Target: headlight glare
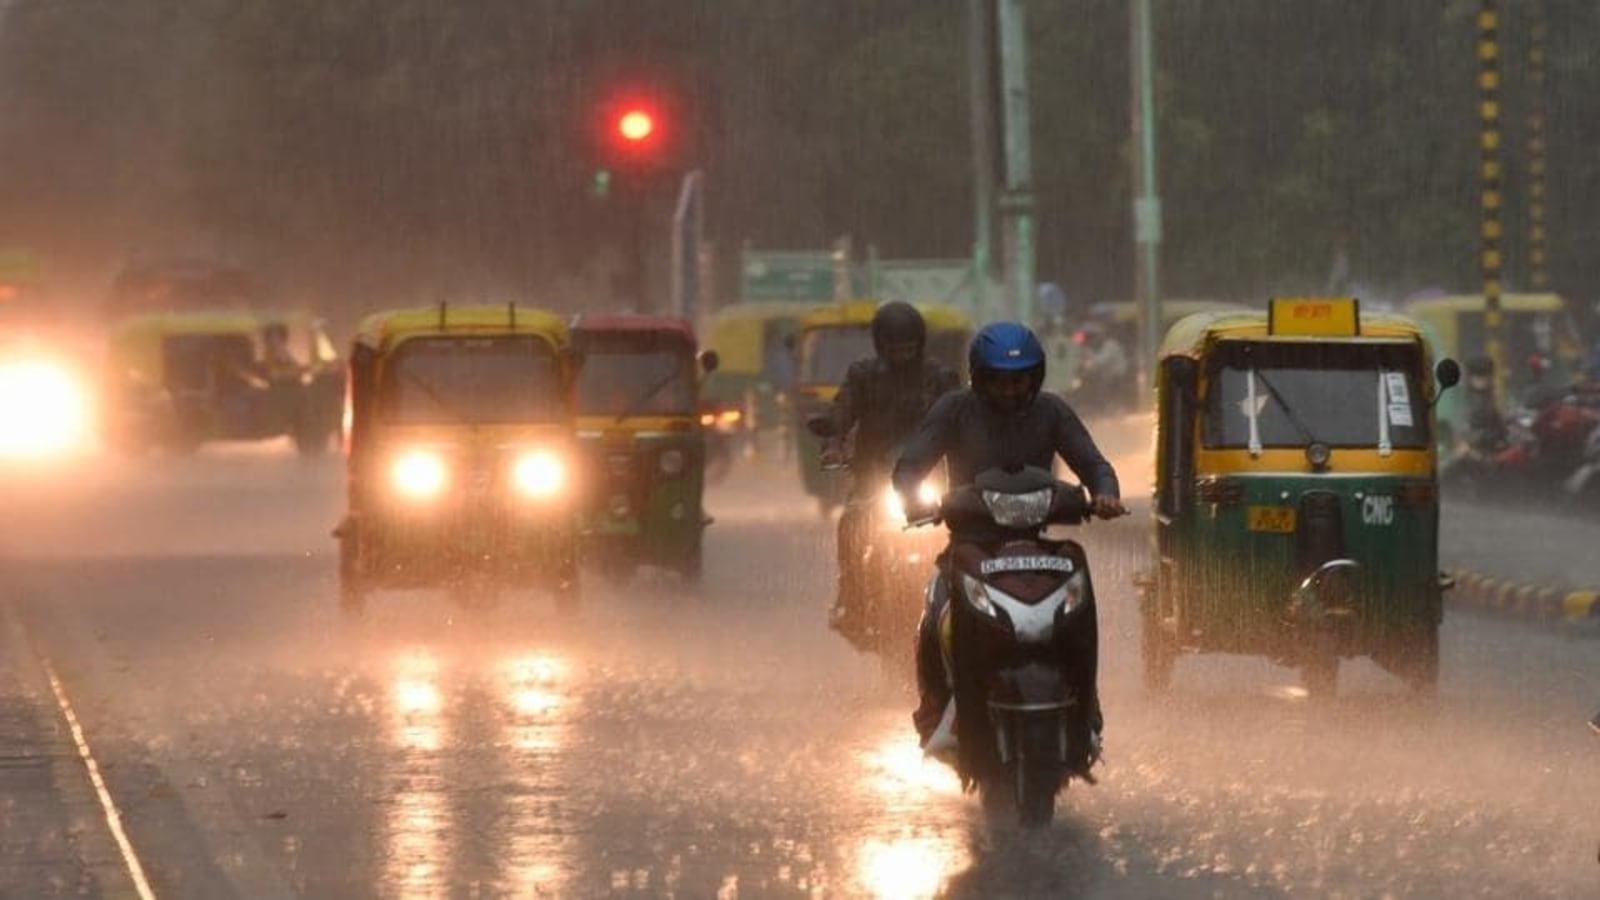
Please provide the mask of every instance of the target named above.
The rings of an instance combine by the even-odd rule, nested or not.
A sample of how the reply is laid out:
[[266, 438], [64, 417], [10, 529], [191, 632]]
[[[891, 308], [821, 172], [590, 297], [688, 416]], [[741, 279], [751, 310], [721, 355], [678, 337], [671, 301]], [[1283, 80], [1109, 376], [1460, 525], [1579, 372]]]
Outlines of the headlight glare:
[[394, 484], [400, 493], [415, 499], [428, 499], [439, 495], [445, 487], [448, 480], [448, 472], [443, 458], [436, 452], [424, 450], [411, 450], [397, 457], [392, 470]]
[[562, 488], [565, 478], [565, 468], [560, 459], [549, 452], [536, 451], [522, 455], [517, 461], [513, 470], [513, 481], [518, 490], [525, 495], [540, 497], [553, 495]]

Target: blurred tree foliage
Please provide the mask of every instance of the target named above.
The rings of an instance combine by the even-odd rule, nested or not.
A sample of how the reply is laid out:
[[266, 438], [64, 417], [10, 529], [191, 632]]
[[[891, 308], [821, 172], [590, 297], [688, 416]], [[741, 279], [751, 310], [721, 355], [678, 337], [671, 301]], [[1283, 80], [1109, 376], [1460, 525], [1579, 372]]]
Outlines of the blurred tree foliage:
[[[130, 252], [201, 243], [237, 255], [286, 287], [348, 310], [456, 290], [544, 294], [573, 281], [619, 245], [618, 211], [590, 196], [592, 110], [607, 89], [626, 81], [670, 84], [686, 98], [691, 155], [709, 176], [712, 233], [726, 253], [746, 239], [761, 247], [817, 248], [843, 233], [892, 257], [966, 255], [972, 215], [963, 4], [900, 0], [761, 0], [459, 0], [15, 0], [0, 32], [0, 244], [31, 246], [50, 258], [105, 270]], [[1477, 263], [1477, 113], [1474, 0], [1411, 4], [1384, 0], [1155, 0], [1166, 286], [1169, 294], [1242, 295], [1322, 289], [1340, 241], [1345, 242], [1356, 282], [1392, 296], [1426, 285], [1473, 288]], [[1131, 281], [1127, 0], [1033, 0], [1028, 10], [1042, 275], [1090, 296], [1126, 296]], [[1600, 9], [1579, 0], [1546, 0], [1552, 29], [1549, 106], [1552, 283], [1585, 296], [1600, 279], [1600, 265], [1586, 249], [1600, 227], [1599, 68], [1593, 64]], [[1507, 3], [1506, 41], [1510, 279], [1525, 277], [1521, 256], [1527, 4]]]

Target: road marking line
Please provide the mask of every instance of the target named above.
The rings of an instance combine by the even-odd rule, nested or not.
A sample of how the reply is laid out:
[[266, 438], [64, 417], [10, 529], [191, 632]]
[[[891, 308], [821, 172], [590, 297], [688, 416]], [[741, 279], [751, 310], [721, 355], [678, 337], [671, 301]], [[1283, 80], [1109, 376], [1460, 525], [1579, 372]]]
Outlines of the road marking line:
[[109, 829], [115, 841], [141, 900], [157, 900], [147, 879], [141, 863], [123, 827], [120, 814], [103, 778], [96, 760], [91, 751], [80, 723], [52, 664], [36, 649], [36, 653], [47, 677], [59, 709], [67, 723], [80, 758], [84, 764], [103, 811]]

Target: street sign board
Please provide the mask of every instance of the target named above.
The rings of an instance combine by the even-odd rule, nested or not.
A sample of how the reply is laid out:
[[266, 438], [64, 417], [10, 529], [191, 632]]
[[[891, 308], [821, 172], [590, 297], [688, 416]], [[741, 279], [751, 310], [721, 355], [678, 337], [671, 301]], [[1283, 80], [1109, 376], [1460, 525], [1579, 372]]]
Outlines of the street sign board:
[[742, 254], [740, 298], [747, 301], [780, 300], [811, 302], [829, 302], [835, 297], [835, 259], [828, 252], [746, 251]]

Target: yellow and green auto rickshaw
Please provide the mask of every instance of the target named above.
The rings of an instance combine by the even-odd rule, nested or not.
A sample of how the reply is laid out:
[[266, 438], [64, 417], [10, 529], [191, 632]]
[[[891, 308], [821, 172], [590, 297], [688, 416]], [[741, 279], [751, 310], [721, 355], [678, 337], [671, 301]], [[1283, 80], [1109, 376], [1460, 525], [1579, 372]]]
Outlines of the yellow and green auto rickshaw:
[[125, 319], [113, 330], [105, 358], [101, 424], [107, 444], [120, 452], [135, 453], [153, 449], [187, 453], [210, 441], [263, 440], [289, 435], [303, 455], [317, 455], [329, 448], [337, 437], [344, 373], [336, 351], [319, 321], [309, 314], [233, 311], [148, 314]]
[[718, 356], [719, 366], [702, 384], [702, 407], [717, 435], [727, 445], [741, 443], [761, 433], [773, 433], [785, 427], [789, 420], [788, 401], [794, 378], [793, 346], [800, 317], [816, 306], [806, 303], [775, 301], [745, 301], [719, 309], [710, 322], [705, 345]]
[[706, 442], [700, 416], [699, 388], [700, 368], [714, 370], [719, 360], [712, 350], [697, 358], [695, 336], [689, 323], [682, 319], [632, 315], [580, 316], [573, 322], [573, 341], [582, 365], [577, 381], [578, 435], [588, 466], [585, 534], [588, 552], [609, 577], [627, 576], [642, 562], [672, 568], [691, 580], [701, 574], [703, 528], [710, 522], [702, 507]]
[[348, 514], [338, 528], [342, 609], [360, 613], [372, 589], [446, 587], [465, 602], [482, 603], [502, 587], [541, 587], [554, 592], [557, 610], [572, 612], [580, 603], [578, 572], [579, 457], [574, 438], [575, 361], [565, 320], [551, 313], [514, 306], [441, 306], [379, 313], [365, 319], [351, 347], [347, 407]]
[[[875, 354], [870, 325], [879, 303], [872, 300], [857, 300], [815, 309], [800, 319], [797, 341], [796, 417], [801, 423], [826, 410], [838, 393], [850, 364]], [[975, 328], [965, 313], [952, 306], [933, 304], [916, 304], [927, 325], [927, 356], [944, 362], [965, 377], [967, 352]], [[805, 491], [817, 499], [819, 510], [826, 514], [843, 503], [848, 489], [848, 480], [841, 471], [824, 471], [820, 465], [820, 444], [810, 433], [796, 429], [797, 457]]]
[[1260, 654], [1302, 670], [1307, 693], [1322, 698], [1335, 692], [1340, 658], [1367, 655], [1420, 691], [1431, 691], [1437, 683], [1444, 579], [1438, 568], [1438, 495], [1433, 406], [1440, 392], [1460, 379], [1454, 359], [1433, 363], [1421, 326], [1405, 316], [1362, 314], [1354, 298], [1273, 299], [1267, 312], [1197, 314], [1178, 323], [1166, 334], [1158, 364], [1154, 570], [1141, 576], [1144, 678], [1151, 690], [1166, 690], [1181, 652]]
[[[1498, 382], [1509, 398], [1534, 401], [1541, 390], [1565, 388], [1581, 367], [1584, 354], [1583, 343], [1566, 301], [1558, 294], [1515, 294], [1501, 296], [1503, 345], [1506, 368]], [[1484, 316], [1486, 301], [1482, 295], [1456, 295], [1414, 299], [1403, 305], [1405, 314], [1421, 322], [1430, 332], [1438, 356], [1464, 359], [1482, 352], [1486, 334]], [[1451, 432], [1441, 444], [1450, 447], [1452, 435], [1466, 435], [1469, 430], [1463, 398], [1448, 393], [1441, 401], [1436, 414], [1442, 431]]]

